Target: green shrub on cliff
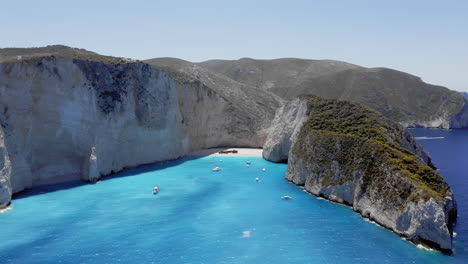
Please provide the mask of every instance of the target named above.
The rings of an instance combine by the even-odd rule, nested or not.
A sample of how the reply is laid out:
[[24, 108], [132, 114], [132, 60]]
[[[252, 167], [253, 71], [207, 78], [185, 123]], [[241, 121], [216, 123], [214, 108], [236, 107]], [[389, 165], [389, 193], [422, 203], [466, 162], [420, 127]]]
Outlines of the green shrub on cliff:
[[355, 136], [361, 138], [369, 139], [381, 142], [390, 145], [395, 144], [399, 145], [401, 140], [399, 137], [403, 129], [375, 111], [365, 106], [347, 101], [320, 98], [318, 97], [312, 97], [309, 101], [308, 108], [311, 113], [305, 125], [308, 130], [320, 130]]
[[[353, 179], [353, 172], [362, 171], [361, 176], [363, 191], [376, 190], [383, 199], [394, 199], [396, 203], [401, 202], [417, 201], [421, 199], [428, 199], [432, 197], [437, 200], [443, 200], [449, 190], [449, 186], [437, 172], [412, 153], [402, 147], [404, 128], [384, 117], [375, 111], [367, 107], [347, 101], [320, 98], [314, 96], [308, 100], [308, 119], [305, 123], [299, 135], [298, 140], [293, 149], [296, 154], [307, 159], [310, 151], [309, 146], [313, 145], [315, 150], [314, 161], [326, 167], [333, 166], [333, 162], [338, 163], [343, 170], [343, 176], [327, 175], [322, 176], [322, 185], [337, 185]], [[400, 175], [400, 178], [390, 179], [385, 176], [389, 169], [392, 173]]]

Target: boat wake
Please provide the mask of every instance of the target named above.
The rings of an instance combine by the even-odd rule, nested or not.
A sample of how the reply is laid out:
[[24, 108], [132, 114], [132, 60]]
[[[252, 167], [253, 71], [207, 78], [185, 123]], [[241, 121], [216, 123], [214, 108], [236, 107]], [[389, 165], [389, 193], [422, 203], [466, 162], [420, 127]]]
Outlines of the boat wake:
[[445, 139], [445, 137], [428, 137], [425, 136], [421, 137], [415, 137], [416, 140], [424, 140], [439, 139]]

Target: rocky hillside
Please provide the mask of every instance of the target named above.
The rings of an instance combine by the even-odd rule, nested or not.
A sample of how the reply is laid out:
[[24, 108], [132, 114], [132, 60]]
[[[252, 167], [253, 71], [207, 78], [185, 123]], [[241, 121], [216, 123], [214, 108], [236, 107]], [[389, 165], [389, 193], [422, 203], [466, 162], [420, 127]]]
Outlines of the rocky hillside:
[[[310, 60], [291, 58], [286, 58], [271, 60], [259, 60], [248, 58], [243, 58], [238, 60], [212, 60], [199, 63], [199, 65], [214, 72], [219, 73], [239, 82], [265, 90], [271, 89], [277, 91], [279, 96], [287, 98], [284, 94], [291, 88], [300, 85], [305, 80], [318, 77], [345, 70], [352, 69], [360, 69], [363, 67], [344, 62], [329, 60]], [[295, 97], [290, 95], [289, 99]]]
[[203, 61], [200, 65], [210, 70], [224, 75], [236, 81], [270, 91], [285, 99], [289, 100], [303, 94], [314, 95], [329, 98], [350, 100], [361, 103], [378, 111], [387, 117], [405, 126], [415, 126], [453, 128], [468, 127], [468, 118], [464, 107], [466, 103], [462, 94], [440, 86], [431, 85], [424, 82], [418, 77], [406, 73], [384, 68], [366, 68], [338, 61], [321, 60], [282, 59], [272, 60], [241, 59], [232, 61], [224, 60]]
[[0, 171], [0, 207], [7, 206], [12, 194], [39, 184], [76, 179], [95, 181], [100, 177], [130, 167], [177, 158], [195, 149], [228, 146], [260, 147], [264, 144], [268, 127], [280, 102], [274, 95], [242, 85], [223, 88], [208, 86], [198, 80], [186, 81], [171, 76], [148, 64], [125, 59], [102, 56], [87, 51], [60, 46], [34, 49], [0, 49], [0, 57], [4, 59], [0, 64], [0, 157], [2, 161]]
[[[274, 113], [284, 101], [281, 98], [269, 92], [244, 84], [237, 82], [225, 76], [208, 70], [193, 63], [175, 58], [158, 58], [146, 60], [145, 62], [166, 73], [172, 77], [180, 83], [200, 85], [210, 89], [232, 103], [237, 108], [249, 113], [256, 119], [261, 118], [263, 121], [265, 118], [265, 110], [269, 113]], [[248, 122], [256, 122], [254, 119]]]
[[304, 186], [307, 191], [315, 195], [324, 197], [330, 200], [352, 206], [355, 211], [404, 237], [412, 241], [424, 244], [447, 251], [451, 251], [451, 229], [456, 217], [456, 204], [450, 187], [434, 168], [428, 156], [405, 129], [366, 107], [351, 102], [327, 99], [302, 97], [285, 105], [275, 118], [276, 122], [286, 119], [295, 121], [291, 126], [281, 126], [274, 124], [269, 138], [264, 148], [264, 158], [274, 161], [289, 159], [286, 178], [296, 184]]

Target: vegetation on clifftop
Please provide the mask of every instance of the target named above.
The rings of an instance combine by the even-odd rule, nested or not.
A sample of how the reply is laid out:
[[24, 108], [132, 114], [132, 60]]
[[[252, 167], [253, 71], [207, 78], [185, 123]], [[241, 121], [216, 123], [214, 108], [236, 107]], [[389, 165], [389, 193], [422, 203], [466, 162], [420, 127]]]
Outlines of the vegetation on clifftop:
[[83, 49], [75, 48], [68, 47], [63, 45], [51, 45], [46, 47], [32, 48], [8, 48], [0, 49], [0, 62], [14, 62], [20, 60], [26, 60], [41, 57], [52, 57], [67, 58], [76, 60], [100, 62], [106, 64], [122, 64], [126, 63], [137, 62], [137, 61], [126, 58], [109, 56], [100, 55], [100, 54]]
[[397, 147], [400, 145], [402, 128], [368, 107], [347, 101], [320, 98], [315, 96], [310, 98], [308, 103], [309, 117], [304, 126], [307, 130], [317, 130], [333, 132], [340, 134], [344, 134], [360, 138], [373, 140]]
[[[343, 171], [343, 176], [329, 175], [322, 178], [322, 185], [337, 185], [353, 179], [353, 173], [360, 170], [363, 190], [377, 190], [382, 198], [399, 200], [403, 202], [415, 201], [432, 197], [437, 200], [443, 200], [450, 188], [442, 176], [412, 153], [400, 146], [403, 139], [404, 128], [389, 120], [370, 108], [352, 102], [312, 97], [308, 101], [309, 116], [302, 129], [293, 150], [298, 155], [307, 159], [310, 151], [309, 146], [314, 146], [315, 153], [314, 157], [315, 161], [326, 167], [332, 166], [334, 162], [339, 164]], [[400, 176], [390, 179], [384, 175], [389, 171]]]

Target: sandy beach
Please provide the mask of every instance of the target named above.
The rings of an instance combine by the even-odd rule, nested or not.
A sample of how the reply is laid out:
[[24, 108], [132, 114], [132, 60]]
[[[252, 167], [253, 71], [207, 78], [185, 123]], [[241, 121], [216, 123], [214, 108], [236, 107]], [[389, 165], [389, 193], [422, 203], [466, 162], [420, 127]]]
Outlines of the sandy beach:
[[[208, 149], [203, 149], [194, 151], [188, 154], [190, 156], [221, 156], [242, 157], [262, 157], [262, 149], [254, 148], [212, 148]], [[221, 151], [230, 151], [235, 150], [239, 152], [238, 153], [234, 153], [222, 154], [218, 153]]]

